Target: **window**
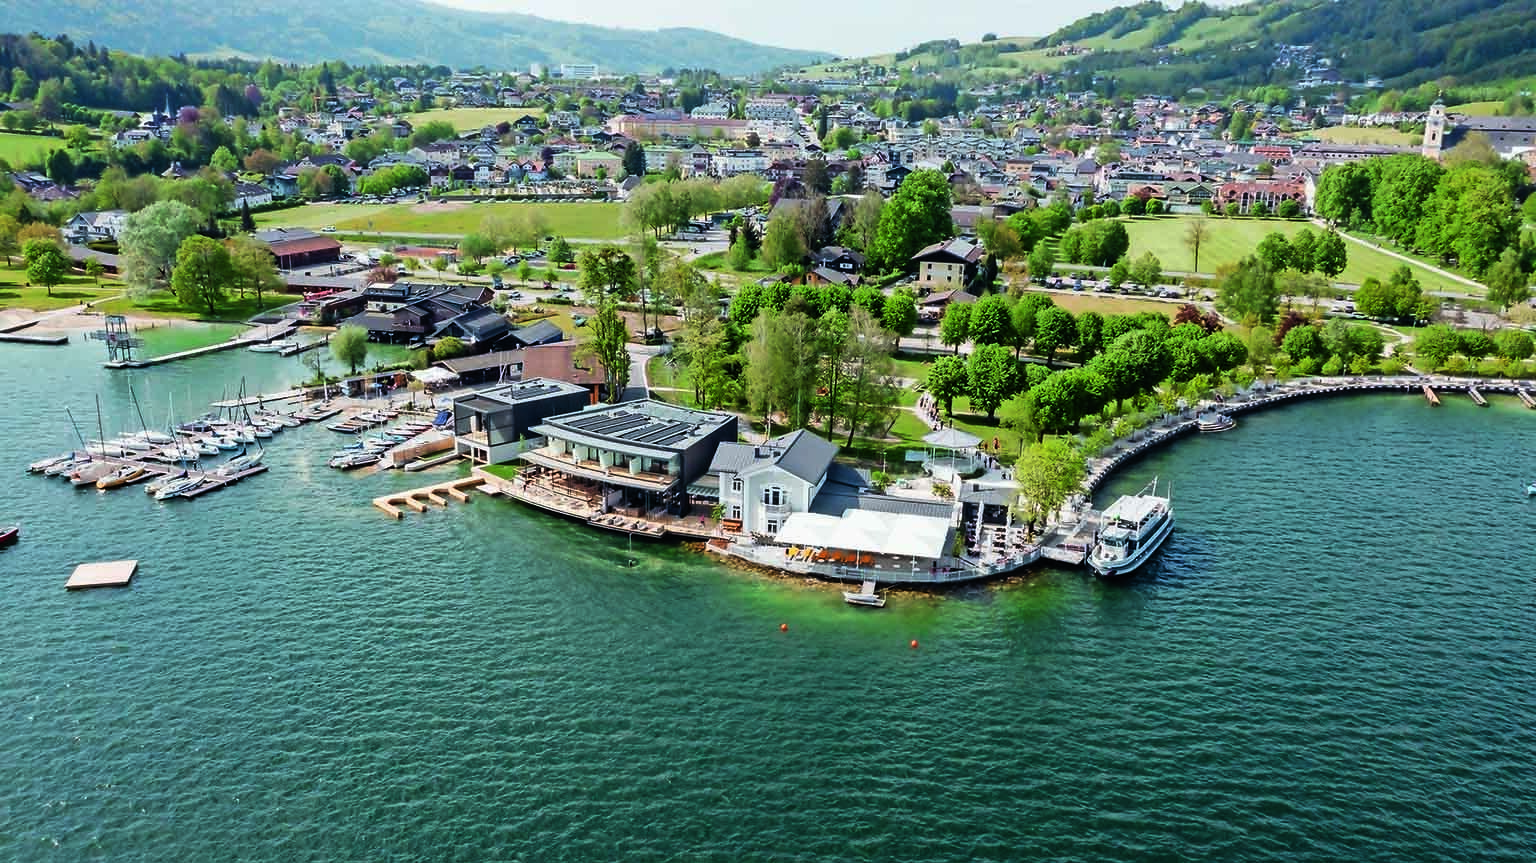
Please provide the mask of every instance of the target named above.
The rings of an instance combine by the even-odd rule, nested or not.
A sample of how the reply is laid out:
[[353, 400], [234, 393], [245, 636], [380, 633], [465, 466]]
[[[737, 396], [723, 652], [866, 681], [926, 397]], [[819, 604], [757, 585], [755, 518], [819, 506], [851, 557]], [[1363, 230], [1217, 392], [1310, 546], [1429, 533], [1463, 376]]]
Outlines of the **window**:
[[730, 509], [729, 519], [739, 521], [741, 518], [741, 509], [740, 505], [733, 505]]
[[776, 534], [779, 529], [779, 522], [776, 520], [768, 520], [766, 524], [766, 533], [771, 534]]
[[787, 496], [783, 488], [776, 486], [770, 486], [763, 489], [762, 496], [762, 502], [767, 505], [774, 506], [779, 506], [784, 505], [787, 501]]
[[741, 492], [743, 488], [743, 483], [740, 477], [732, 475], [730, 487], [732, 492]]

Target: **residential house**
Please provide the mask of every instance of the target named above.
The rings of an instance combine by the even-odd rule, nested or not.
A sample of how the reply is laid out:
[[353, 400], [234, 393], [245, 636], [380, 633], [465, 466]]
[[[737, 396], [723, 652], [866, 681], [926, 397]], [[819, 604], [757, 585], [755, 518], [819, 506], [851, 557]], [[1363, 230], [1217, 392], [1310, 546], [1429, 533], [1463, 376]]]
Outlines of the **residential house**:
[[976, 274], [979, 265], [985, 255], [984, 247], [962, 239], [952, 239], [931, 245], [921, 250], [909, 260], [917, 266], [919, 281], [929, 284], [963, 286], [969, 284]]
[[77, 214], [64, 224], [62, 231], [64, 238], [70, 243], [83, 245], [92, 242], [116, 241], [125, 224], [129, 213], [119, 210], [82, 212]]
[[775, 535], [791, 513], [810, 512], [814, 500], [826, 481], [837, 452], [835, 445], [805, 430], [799, 430], [755, 445], [726, 441], [719, 444], [709, 465], [709, 474], [715, 475], [726, 528], [750, 534]]

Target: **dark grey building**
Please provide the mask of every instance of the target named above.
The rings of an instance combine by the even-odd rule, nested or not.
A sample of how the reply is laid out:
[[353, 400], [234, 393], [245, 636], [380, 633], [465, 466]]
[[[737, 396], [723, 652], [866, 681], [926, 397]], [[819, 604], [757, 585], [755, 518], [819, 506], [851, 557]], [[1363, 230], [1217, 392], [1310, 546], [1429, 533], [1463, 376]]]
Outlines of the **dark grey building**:
[[491, 387], [453, 400], [454, 429], [457, 452], [479, 463], [498, 463], [512, 461], [516, 456], [523, 440], [537, 435], [531, 429], [550, 417], [580, 410], [589, 403], [590, 393], [585, 387], [565, 382], [538, 378]]

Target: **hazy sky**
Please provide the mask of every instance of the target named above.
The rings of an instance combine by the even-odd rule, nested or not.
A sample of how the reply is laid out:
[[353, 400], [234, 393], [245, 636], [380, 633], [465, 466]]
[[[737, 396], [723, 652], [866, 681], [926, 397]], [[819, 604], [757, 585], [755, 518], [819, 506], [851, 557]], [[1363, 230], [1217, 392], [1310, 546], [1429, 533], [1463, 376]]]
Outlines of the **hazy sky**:
[[1002, 4], [991, 0], [856, 0], [839, 3], [822, 0], [593, 0], [563, 4], [524, 0], [434, 0], [441, 4], [484, 11], [514, 12], [606, 26], [645, 29], [679, 26], [692, 26], [771, 45], [822, 50], [844, 56], [886, 53], [939, 37], [976, 41], [987, 31], [1004, 36], [1042, 36], [1084, 15], [1117, 5], [1127, 5], [1131, 0], [1080, 0], [1076, 2], [1025, 0]]

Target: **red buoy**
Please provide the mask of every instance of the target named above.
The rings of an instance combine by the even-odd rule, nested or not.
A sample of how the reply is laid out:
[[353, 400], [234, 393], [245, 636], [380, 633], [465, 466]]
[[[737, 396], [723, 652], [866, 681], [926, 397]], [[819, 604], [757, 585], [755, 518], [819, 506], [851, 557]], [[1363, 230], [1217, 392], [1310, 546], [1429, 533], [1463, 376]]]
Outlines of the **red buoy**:
[[912, 649], [916, 649], [920, 646], [918, 640], [914, 639], [910, 641], [910, 646]]
[[781, 623], [780, 628], [780, 632], [787, 632], [789, 627], [787, 623]]

